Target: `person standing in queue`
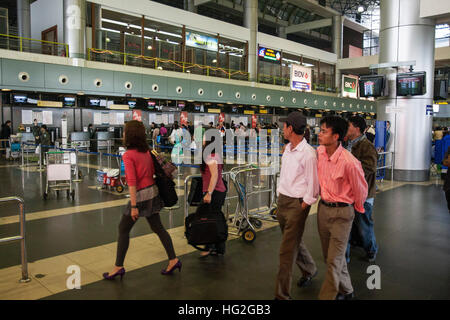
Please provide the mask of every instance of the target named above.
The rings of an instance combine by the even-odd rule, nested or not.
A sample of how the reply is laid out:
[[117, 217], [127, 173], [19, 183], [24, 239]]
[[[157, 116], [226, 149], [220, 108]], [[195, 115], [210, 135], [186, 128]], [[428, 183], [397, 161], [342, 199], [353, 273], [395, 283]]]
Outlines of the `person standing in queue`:
[[46, 125], [42, 125], [41, 130], [40, 128], [41, 132], [39, 138], [40, 143], [41, 163], [45, 165], [45, 155], [48, 151], [50, 148], [51, 142], [51, 138]]
[[164, 247], [169, 259], [168, 266], [160, 272], [164, 275], [171, 275], [177, 268], [181, 272], [182, 262], [176, 257], [171, 237], [162, 224], [159, 213], [163, 207], [163, 203], [159, 195], [158, 189], [153, 178], [155, 171], [153, 160], [149, 147], [146, 141], [145, 126], [139, 121], [133, 120], [126, 123], [124, 133], [124, 144], [127, 149], [123, 156], [125, 168], [126, 178], [130, 193], [130, 200], [122, 217], [119, 226], [119, 233], [115, 266], [111, 272], [103, 274], [104, 279], [111, 280], [118, 276], [122, 278], [125, 273], [124, 261], [129, 245], [130, 232], [139, 217], [145, 217], [153, 232], [157, 234]]
[[306, 119], [300, 112], [296, 111], [289, 114], [287, 118], [279, 119], [284, 123], [283, 134], [285, 139], [289, 141], [283, 153], [278, 187], [277, 216], [282, 233], [282, 238], [279, 257], [279, 267], [276, 281], [275, 300], [291, 300], [290, 294], [294, 261], [303, 273], [297, 285], [303, 287], [309, 285], [312, 279], [317, 273], [317, 267], [302, 239], [306, 221], [312, 204], [317, 201], [319, 192], [319, 185], [317, 171], [317, 159], [315, 150], [310, 146], [304, 138]]
[[35, 139], [35, 143], [37, 146], [40, 142], [40, 135], [41, 131], [37, 121], [37, 119], [34, 119], [32, 128], [32, 132]]
[[317, 150], [318, 156], [318, 172], [321, 199], [319, 203], [317, 216], [318, 228], [323, 254], [327, 267], [326, 275], [319, 294], [319, 300], [350, 300], [354, 298], [354, 291], [345, 258], [345, 253], [354, 217], [354, 209], [364, 214], [364, 203], [367, 197], [368, 187], [361, 164], [351, 153], [342, 147], [341, 143], [346, 135], [348, 128], [347, 120], [337, 116], [327, 116], [320, 122], [321, 127], [318, 139], [320, 145]]
[[[210, 144], [214, 144], [215, 140], [213, 135], [209, 141], [204, 140], [203, 142], [202, 163], [200, 167], [202, 179], [202, 191], [204, 195], [203, 202], [210, 204], [210, 208], [212, 212], [217, 212], [221, 214], [221, 209], [225, 201], [227, 188], [222, 178], [223, 162], [219, 154], [219, 150], [215, 150], [209, 154], [205, 154], [205, 150]], [[204, 248], [210, 250], [201, 252], [201, 257], [205, 257], [209, 255], [225, 254], [225, 242], [220, 242], [212, 245], [208, 245]]]
[[375, 261], [376, 255], [378, 251], [374, 230], [374, 223], [372, 217], [374, 198], [376, 194], [375, 182], [376, 182], [377, 161], [378, 155], [374, 145], [368, 139], [363, 133], [366, 128], [366, 122], [361, 116], [353, 116], [349, 118], [349, 128], [347, 133], [348, 143], [347, 150], [351, 152], [361, 163], [364, 173], [365, 179], [368, 185], [368, 195], [364, 205], [365, 212], [362, 214], [355, 210], [355, 215], [349, 241], [346, 252], [346, 260], [348, 264], [350, 260], [350, 244], [355, 237], [361, 240], [361, 244], [367, 255], [367, 260], [371, 262]]

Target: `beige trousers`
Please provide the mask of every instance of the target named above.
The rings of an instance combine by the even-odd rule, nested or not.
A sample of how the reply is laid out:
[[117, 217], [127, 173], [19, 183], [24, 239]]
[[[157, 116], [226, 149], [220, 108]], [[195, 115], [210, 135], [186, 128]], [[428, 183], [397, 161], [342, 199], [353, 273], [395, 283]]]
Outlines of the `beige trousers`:
[[344, 294], [348, 294], [353, 292], [350, 276], [348, 272], [345, 254], [354, 217], [354, 210], [353, 206], [343, 207], [329, 207], [319, 202], [317, 218], [318, 220], [318, 229], [321, 242], [324, 259], [327, 266], [326, 276], [320, 291], [319, 296], [319, 300], [334, 300], [338, 293]]
[[313, 259], [302, 240], [302, 237], [307, 217], [310, 209], [309, 205], [304, 211], [301, 206], [301, 199], [288, 197], [280, 194], [278, 198], [277, 209], [277, 218], [279, 222], [282, 233], [282, 240], [280, 248], [279, 264], [279, 268], [276, 281], [276, 285], [275, 298], [283, 300], [291, 299], [290, 294], [292, 279], [292, 269], [295, 262], [302, 272], [303, 276], [313, 276], [317, 270], [315, 263]]

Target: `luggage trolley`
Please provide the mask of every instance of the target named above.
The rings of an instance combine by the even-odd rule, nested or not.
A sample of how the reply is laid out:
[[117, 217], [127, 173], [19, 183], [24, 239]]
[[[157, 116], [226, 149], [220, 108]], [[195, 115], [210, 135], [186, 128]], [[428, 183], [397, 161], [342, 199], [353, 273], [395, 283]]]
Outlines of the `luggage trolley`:
[[64, 151], [50, 151], [45, 154], [47, 166], [46, 183], [46, 187], [45, 191], [43, 195], [45, 201], [48, 197], [49, 191], [54, 190], [58, 196], [60, 191], [66, 190], [68, 199], [70, 196], [74, 201], [75, 191], [72, 185], [72, 170], [71, 157], [70, 152]]
[[11, 135], [10, 138], [10, 153], [8, 158], [15, 160], [21, 157], [21, 135]]
[[99, 180], [99, 182], [102, 181], [102, 188], [105, 189], [108, 187], [111, 189], [115, 189], [118, 193], [122, 193], [126, 185], [125, 172], [124, 164], [122, 158], [122, 157], [126, 150], [119, 149], [118, 155], [116, 157], [117, 162], [119, 169], [104, 169], [97, 174], [101, 174], [103, 180]]
[[[238, 195], [238, 202], [234, 216], [232, 219], [232, 226], [236, 228], [237, 232], [232, 234], [240, 236], [240, 234], [245, 242], [252, 243], [256, 237], [255, 228], [262, 228], [262, 220], [271, 220], [275, 218], [271, 215], [272, 211], [268, 214], [261, 214], [267, 211], [267, 209], [250, 212], [248, 205], [248, 200], [251, 194], [252, 195], [264, 192], [268, 192], [271, 190], [257, 191], [255, 192], [251, 191], [251, 182], [249, 180], [247, 175], [257, 170], [260, 170], [260, 168], [252, 164], [248, 165], [240, 166], [232, 168], [229, 172], [229, 175], [234, 185]], [[269, 206], [269, 210], [273, 203], [273, 195], [271, 198], [271, 203]], [[243, 182], [240, 178], [243, 177]]]

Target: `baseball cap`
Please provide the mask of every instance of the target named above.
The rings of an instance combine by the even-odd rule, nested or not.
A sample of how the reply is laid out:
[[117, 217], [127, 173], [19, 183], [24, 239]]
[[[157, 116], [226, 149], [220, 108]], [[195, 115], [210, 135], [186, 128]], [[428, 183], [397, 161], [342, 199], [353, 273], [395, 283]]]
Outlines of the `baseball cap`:
[[289, 114], [288, 117], [282, 118], [279, 119], [280, 122], [286, 122], [287, 124], [292, 126], [295, 133], [299, 134], [299, 132], [302, 132], [306, 126], [307, 122], [305, 117], [298, 111], [294, 111]]

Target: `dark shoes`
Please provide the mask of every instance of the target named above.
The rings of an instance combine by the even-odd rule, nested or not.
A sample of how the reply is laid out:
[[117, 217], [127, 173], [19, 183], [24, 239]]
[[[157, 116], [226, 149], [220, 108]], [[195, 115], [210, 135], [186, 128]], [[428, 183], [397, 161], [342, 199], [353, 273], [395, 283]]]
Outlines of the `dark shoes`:
[[367, 258], [369, 262], [375, 262], [376, 258], [376, 252], [372, 252], [374, 253], [368, 253]]
[[354, 292], [348, 294], [344, 294], [338, 293], [335, 300], [354, 300], [355, 298]]
[[311, 285], [312, 279], [313, 278], [317, 275], [317, 271], [311, 276], [305, 276], [307, 277], [302, 276], [299, 280], [297, 284], [300, 287], [307, 287]]

